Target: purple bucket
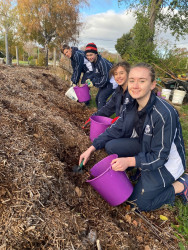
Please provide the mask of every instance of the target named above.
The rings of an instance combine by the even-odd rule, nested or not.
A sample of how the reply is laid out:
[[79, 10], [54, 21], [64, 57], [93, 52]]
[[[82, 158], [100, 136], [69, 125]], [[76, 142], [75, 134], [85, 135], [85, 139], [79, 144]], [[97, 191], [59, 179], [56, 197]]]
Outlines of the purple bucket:
[[83, 84], [81, 87], [77, 86], [74, 87], [75, 92], [78, 98], [78, 101], [81, 102], [85, 102], [90, 100], [91, 99], [90, 92], [89, 88], [87, 84]]
[[124, 202], [129, 198], [133, 191], [133, 186], [129, 180], [125, 172], [123, 171], [116, 171], [112, 170], [111, 165], [111, 161], [116, 158], [119, 157], [115, 154], [113, 154], [108, 156], [93, 166], [90, 171], [91, 175], [91, 177], [95, 177], [94, 178], [86, 181], [87, 182], [103, 197], [103, 199], [107, 201], [111, 206], [115, 206], [119, 205]]
[[90, 128], [90, 140], [92, 141], [96, 138], [108, 128], [111, 124], [112, 119], [107, 117], [101, 116], [91, 116], [90, 119], [91, 119]]

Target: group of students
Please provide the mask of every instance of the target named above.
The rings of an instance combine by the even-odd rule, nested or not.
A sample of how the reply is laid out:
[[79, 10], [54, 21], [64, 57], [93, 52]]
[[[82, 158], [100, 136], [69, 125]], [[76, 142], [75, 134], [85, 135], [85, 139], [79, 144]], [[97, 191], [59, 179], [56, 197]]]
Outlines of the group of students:
[[93, 43], [88, 43], [85, 49], [85, 52], [75, 47], [70, 47], [67, 45], [62, 45], [61, 51], [66, 57], [70, 58], [73, 72], [71, 79], [72, 84], [77, 85], [80, 80], [81, 74], [83, 74], [81, 81], [81, 84], [87, 83], [89, 87], [95, 86], [98, 90], [96, 97], [96, 104], [98, 110], [104, 106], [106, 102], [109, 97], [114, 91], [117, 86], [113, 76], [109, 78], [109, 72], [112, 66], [111, 62], [101, 56], [98, 52], [97, 46]]
[[[113, 171], [127, 171], [135, 168], [139, 173], [139, 177], [134, 187], [133, 194], [129, 197], [129, 201], [137, 207], [141, 211], [149, 211], [157, 209], [166, 204], [174, 205], [176, 195], [181, 197], [185, 203], [188, 203], [188, 174], [184, 172], [186, 168], [185, 151], [181, 126], [178, 113], [174, 107], [165, 100], [157, 96], [153, 91], [156, 85], [155, 76], [155, 72], [151, 65], [144, 63], [137, 64], [131, 67], [127, 62], [121, 62], [111, 67], [109, 74], [109, 80], [112, 75], [119, 86], [113, 92], [109, 101], [98, 110], [94, 115], [111, 116], [114, 112], [118, 118], [109, 128], [95, 139], [92, 144], [80, 157], [79, 164], [83, 161], [84, 166], [88, 161], [92, 153], [97, 150], [104, 148], [108, 154], [117, 154], [118, 158], [114, 159], [111, 163]], [[95, 78], [93, 78], [92, 83], [96, 84]]]

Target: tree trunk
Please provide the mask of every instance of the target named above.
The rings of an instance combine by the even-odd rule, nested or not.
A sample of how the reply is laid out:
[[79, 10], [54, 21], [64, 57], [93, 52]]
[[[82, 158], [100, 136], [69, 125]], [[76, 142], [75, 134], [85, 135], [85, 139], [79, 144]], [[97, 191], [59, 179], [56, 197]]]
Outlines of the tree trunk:
[[37, 49], [37, 53], [38, 65], [39, 63], [39, 46]]
[[151, 0], [150, 4], [149, 13], [149, 27], [151, 31], [152, 37], [151, 35], [150, 42], [153, 42], [154, 38], [155, 30], [155, 25], [157, 17], [158, 14], [162, 5], [163, 1], [164, 0]]
[[45, 66], [48, 67], [48, 43], [45, 43]]
[[16, 57], [17, 65], [19, 65], [19, 59], [18, 46], [15, 46], [16, 50]]
[[54, 48], [53, 62], [53, 66], [56, 67], [56, 58], [57, 60], [56, 56], [57, 58], [56, 48]]
[[8, 40], [8, 28], [6, 28], [5, 31], [5, 42], [6, 56], [6, 65], [10, 65], [10, 57], [9, 53]]

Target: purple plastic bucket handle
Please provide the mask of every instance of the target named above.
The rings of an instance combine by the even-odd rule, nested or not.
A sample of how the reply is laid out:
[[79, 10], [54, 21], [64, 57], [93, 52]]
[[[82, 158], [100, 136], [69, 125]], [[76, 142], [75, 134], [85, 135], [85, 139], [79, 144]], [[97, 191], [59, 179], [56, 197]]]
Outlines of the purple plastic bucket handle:
[[112, 119], [108, 117], [100, 116], [91, 116], [90, 119], [91, 119], [90, 128], [90, 140], [92, 141], [96, 138], [102, 133], [110, 126], [111, 126], [111, 123]]
[[81, 102], [85, 102], [90, 100], [91, 99], [90, 92], [89, 88], [87, 84], [83, 84], [80, 88], [80, 86], [75, 86], [74, 89], [76, 94], [78, 98], [78, 101]]
[[108, 156], [93, 166], [90, 171], [92, 179], [85, 181], [88, 182], [103, 198], [103, 199], [107, 201], [111, 206], [115, 206], [119, 205], [124, 202], [129, 198], [133, 191], [133, 186], [129, 180], [125, 172], [123, 171], [116, 171], [112, 170], [111, 163], [112, 160], [117, 158], [117, 154], [113, 154]]

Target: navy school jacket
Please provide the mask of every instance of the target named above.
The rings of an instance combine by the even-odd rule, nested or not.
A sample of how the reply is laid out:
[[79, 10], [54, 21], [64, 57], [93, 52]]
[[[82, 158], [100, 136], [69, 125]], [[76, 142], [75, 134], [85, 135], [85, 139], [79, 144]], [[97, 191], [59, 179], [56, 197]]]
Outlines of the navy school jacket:
[[[153, 92], [150, 99], [150, 106], [145, 119], [141, 139], [141, 152], [135, 156], [136, 162], [136, 167], [142, 170], [141, 176], [142, 180], [143, 190], [150, 191], [163, 187], [167, 187], [170, 185], [182, 175], [186, 168], [185, 151], [181, 126], [178, 114], [174, 107], [165, 100], [157, 97]], [[133, 131], [134, 117], [134, 113], [137, 109], [136, 100], [125, 107], [119, 119], [113, 124], [106, 131], [93, 141], [93, 146], [97, 149], [104, 148], [107, 141], [117, 138], [127, 137], [131, 137]]]
[[[104, 116], [109, 117], [115, 113], [117, 117], [118, 117], [123, 109], [123, 105], [127, 105], [129, 103], [133, 101], [133, 99], [130, 95], [127, 89], [123, 94], [123, 90], [121, 86], [118, 86], [113, 93], [111, 97], [107, 103], [99, 110], [95, 113], [92, 115], [99, 116]], [[122, 106], [122, 99], [124, 100]]]
[[73, 73], [71, 79], [71, 81], [75, 84], [77, 84], [79, 82], [82, 71], [85, 75], [86, 72], [92, 72], [92, 64], [86, 59], [84, 51], [78, 50], [78, 48], [76, 47], [71, 47], [72, 49], [71, 64], [73, 69]]
[[98, 57], [96, 63], [92, 63], [93, 71], [93, 72], [90, 76], [90, 78], [94, 86], [99, 88], [103, 88], [107, 86], [109, 84], [113, 84], [110, 82], [109, 73], [109, 72], [112, 66], [112, 63], [108, 61], [108, 60], [104, 58], [100, 55], [98, 53]]

